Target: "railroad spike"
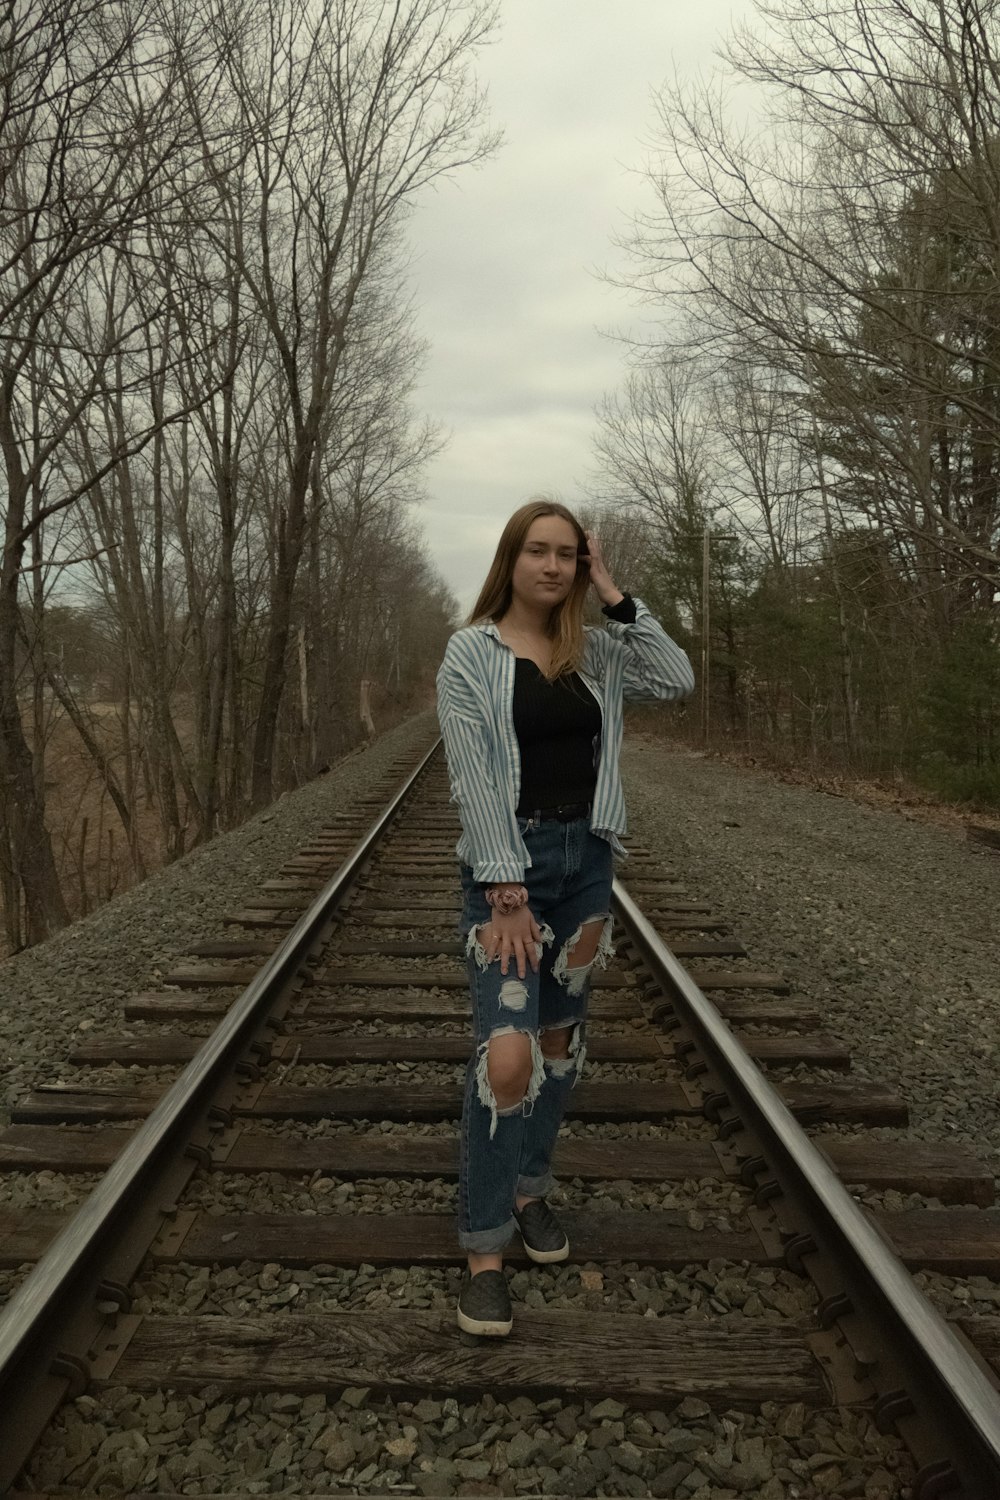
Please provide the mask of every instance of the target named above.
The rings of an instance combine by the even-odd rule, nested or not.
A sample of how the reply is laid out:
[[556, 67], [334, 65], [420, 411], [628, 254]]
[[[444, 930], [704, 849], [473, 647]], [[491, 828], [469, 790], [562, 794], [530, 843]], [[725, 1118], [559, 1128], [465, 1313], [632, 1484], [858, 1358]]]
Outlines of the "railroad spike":
[[740, 1164], [739, 1175], [741, 1183], [749, 1188], [754, 1187], [760, 1175], [766, 1170], [768, 1165], [766, 1159], [760, 1155], [749, 1156]]
[[797, 1233], [786, 1242], [784, 1252], [786, 1267], [795, 1274], [806, 1275], [803, 1261], [806, 1256], [816, 1253], [818, 1247], [812, 1235], [805, 1233]]
[[86, 1358], [61, 1350], [52, 1359], [49, 1369], [51, 1375], [66, 1379], [69, 1383], [69, 1397], [74, 1400], [85, 1393], [90, 1381], [90, 1367]]
[[961, 1480], [949, 1460], [942, 1460], [924, 1466], [915, 1477], [912, 1487], [913, 1500], [938, 1500], [943, 1497], [960, 1493], [962, 1489]]
[[900, 1419], [912, 1415], [915, 1409], [912, 1399], [904, 1389], [898, 1388], [884, 1393], [877, 1400], [873, 1409], [873, 1413], [877, 1430], [883, 1434], [891, 1433]]
[[722, 1110], [730, 1104], [729, 1095], [723, 1090], [718, 1090], [704, 1096], [703, 1105], [703, 1113], [708, 1120], [714, 1123], [718, 1122], [722, 1114]]
[[817, 1315], [820, 1325], [824, 1329], [830, 1329], [838, 1319], [848, 1315], [854, 1311], [854, 1305], [846, 1292], [841, 1291], [822, 1298], [817, 1307]]
[[128, 1288], [123, 1283], [103, 1278], [98, 1285], [96, 1295], [100, 1302], [114, 1304], [117, 1312], [128, 1312], [132, 1305], [132, 1297]]

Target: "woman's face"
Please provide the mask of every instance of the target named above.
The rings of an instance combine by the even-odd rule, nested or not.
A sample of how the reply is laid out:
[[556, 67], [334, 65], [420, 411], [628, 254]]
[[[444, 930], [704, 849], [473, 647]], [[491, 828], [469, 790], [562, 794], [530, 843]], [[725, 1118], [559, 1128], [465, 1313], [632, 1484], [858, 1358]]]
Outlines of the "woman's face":
[[568, 596], [576, 575], [578, 552], [577, 535], [573, 526], [559, 515], [536, 518], [529, 529], [512, 574], [513, 597], [533, 608], [546, 607], [550, 609], [559, 604]]

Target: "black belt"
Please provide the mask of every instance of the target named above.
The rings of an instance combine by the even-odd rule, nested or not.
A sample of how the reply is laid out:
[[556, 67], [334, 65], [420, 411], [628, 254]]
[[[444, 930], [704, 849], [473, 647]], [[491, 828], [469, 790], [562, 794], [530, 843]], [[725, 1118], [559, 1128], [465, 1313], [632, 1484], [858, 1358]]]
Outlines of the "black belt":
[[535, 809], [529, 814], [519, 814], [530, 818], [531, 822], [538, 822], [544, 820], [554, 820], [562, 822], [568, 822], [588, 816], [591, 809], [591, 802], [579, 802], [578, 803], [564, 804], [550, 808]]

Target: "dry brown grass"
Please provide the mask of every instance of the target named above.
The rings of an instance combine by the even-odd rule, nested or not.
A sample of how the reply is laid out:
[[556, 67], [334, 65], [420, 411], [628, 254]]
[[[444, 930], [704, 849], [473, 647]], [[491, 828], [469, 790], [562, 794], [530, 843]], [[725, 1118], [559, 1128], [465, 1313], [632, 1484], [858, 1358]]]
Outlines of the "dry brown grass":
[[[71, 721], [55, 705], [47, 728], [45, 762], [46, 818], [64, 896], [73, 919], [83, 916], [116, 895], [135, 886], [141, 878], [134, 865], [119, 814], [90, 755]], [[145, 873], [150, 874], [165, 863], [165, 844], [156, 802], [146, 801], [140, 779], [135, 817]], [[120, 777], [123, 773], [121, 718], [115, 702], [95, 700], [88, 704], [93, 727]], [[415, 703], [380, 692], [375, 695], [373, 706], [377, 731], [382, 734], [426, 705], [426, 691], [419, 686], [414, 693]], [[174, 719], [182, 745], [193, 742], [193, 725], [181, 714]], [[7, 955], [6, 926], [0, 906], [0, 958]], [[352, 754], [363, 741], [359, 725], [356, 744], [342, 753]]]
[[[46, 750], [46, 819], [66, 901], [74, 917], [81, 915], [137, 882], [121, 820], [99, 773], [73, 725], [62, 716], [51, 727]], [[135, 815], [147, 872], [159, 867], [163, 861], [163, 848], [156, 806], [147, 806], [141, 797]], [[115, 704], [95, 703], [90, 706], [102, 739], [102, 748], [111, 756], [116, 770], [122, 772], [120, 719]]]

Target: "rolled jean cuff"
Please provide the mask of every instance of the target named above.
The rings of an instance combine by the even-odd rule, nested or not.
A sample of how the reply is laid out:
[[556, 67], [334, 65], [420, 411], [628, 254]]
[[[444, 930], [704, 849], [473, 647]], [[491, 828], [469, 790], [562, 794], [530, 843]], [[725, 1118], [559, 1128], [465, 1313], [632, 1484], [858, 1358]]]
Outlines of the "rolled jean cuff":
[[535, 1197], [545, 1197], [555, 1189], [556, 1179], [550, 1170], [541, 1176], [534, 1177], [518, 1176], [517, 1191], [520, 1195]]
[[499, 1252], [506, 1248], [516, 1229], [516, 1223], [512, 1215], [504, 1224], [496, 1228], [478, 1231], [470, 1231], [460, 1230], [458, 1237], [460, 1247], [465, 1251], [478, 1254], [487, 1254]]

